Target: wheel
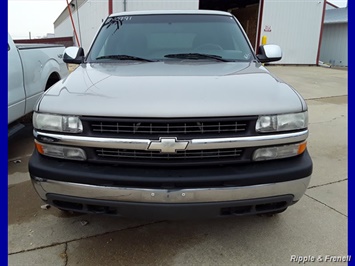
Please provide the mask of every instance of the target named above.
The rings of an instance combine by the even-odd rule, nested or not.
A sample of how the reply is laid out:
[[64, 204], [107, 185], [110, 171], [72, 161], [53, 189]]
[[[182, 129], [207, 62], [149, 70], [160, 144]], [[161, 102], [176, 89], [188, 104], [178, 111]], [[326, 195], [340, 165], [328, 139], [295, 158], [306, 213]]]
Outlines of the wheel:
[[199, 46], [198, 46], [193, 50], [223, 50], [223, 49], [220, 45], [211, 43], [206, 43], [204, 44], [203, 44]]
[[60, 77], [58, 73], [52, 73], [49, 77], [45, 86], [45, 87], [44, 91], [48, 90], [50, 87], [60, 80]]

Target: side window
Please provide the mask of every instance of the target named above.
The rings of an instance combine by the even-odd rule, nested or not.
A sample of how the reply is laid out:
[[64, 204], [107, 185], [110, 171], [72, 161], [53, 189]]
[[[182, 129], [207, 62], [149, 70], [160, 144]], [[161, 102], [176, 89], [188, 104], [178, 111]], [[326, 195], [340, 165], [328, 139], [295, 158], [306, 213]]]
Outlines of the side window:
[[10, 47], [8, 43], [8, 51], [10, 51]]

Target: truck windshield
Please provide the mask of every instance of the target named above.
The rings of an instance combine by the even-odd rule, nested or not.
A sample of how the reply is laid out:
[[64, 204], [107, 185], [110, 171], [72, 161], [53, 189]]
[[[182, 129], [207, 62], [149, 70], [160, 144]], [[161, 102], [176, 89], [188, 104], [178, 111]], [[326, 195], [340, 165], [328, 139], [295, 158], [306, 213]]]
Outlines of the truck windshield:
[[227, 61], [249, 61], [254, 60], [254, 55], [243, 33], [233, 17], [223, 15], [187, 14], [173, 15], [142, 15], [110, 17], [104, 23], [87, 57], [87, 62], [97, 62], [119, 60], [137, 60], [146, 62], [160, 60], [204, 60]]

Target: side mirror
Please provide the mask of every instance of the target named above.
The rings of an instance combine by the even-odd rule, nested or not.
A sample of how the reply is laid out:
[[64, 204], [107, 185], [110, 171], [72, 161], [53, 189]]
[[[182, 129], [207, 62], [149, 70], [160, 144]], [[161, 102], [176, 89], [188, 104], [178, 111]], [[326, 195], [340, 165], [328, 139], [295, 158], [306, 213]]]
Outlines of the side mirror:
[[80, 64], [83, 62], [84, 58], [84, 52], [83, 48], [79, 47], [71, 46], [73, 47], [68, 47], [64, 50], [63, 57], [63, 61], [66, 63], [76, 64]]
[[268, 45], [263, 45], [259, 46], [259, 52], [257, 55], [257, 57], [261, 63], [263, 63], [275, 61], [279, 61], [282, 57], [282, 53], [281, 48], [277, 45], [270, 44]]

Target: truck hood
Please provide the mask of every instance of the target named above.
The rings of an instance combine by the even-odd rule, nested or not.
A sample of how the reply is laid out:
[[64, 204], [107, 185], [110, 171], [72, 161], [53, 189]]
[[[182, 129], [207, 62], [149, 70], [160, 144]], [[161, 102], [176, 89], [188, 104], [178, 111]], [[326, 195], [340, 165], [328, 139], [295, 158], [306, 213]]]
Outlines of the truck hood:
[[306, 108], [304, 101], [291, 87], [273, 76], [262, 66], [258, 63], [195, 61], [189, 60], [175, 61], [161, 62], [139, 62], [99, 63], [83, 64], [65, 79], [55, 84], [51, 89], [46, 92], [37, 107], [39, 111], [51, 113], [94, 116], [131, 117], [197, 117], [238, 116], [300, 112]]

